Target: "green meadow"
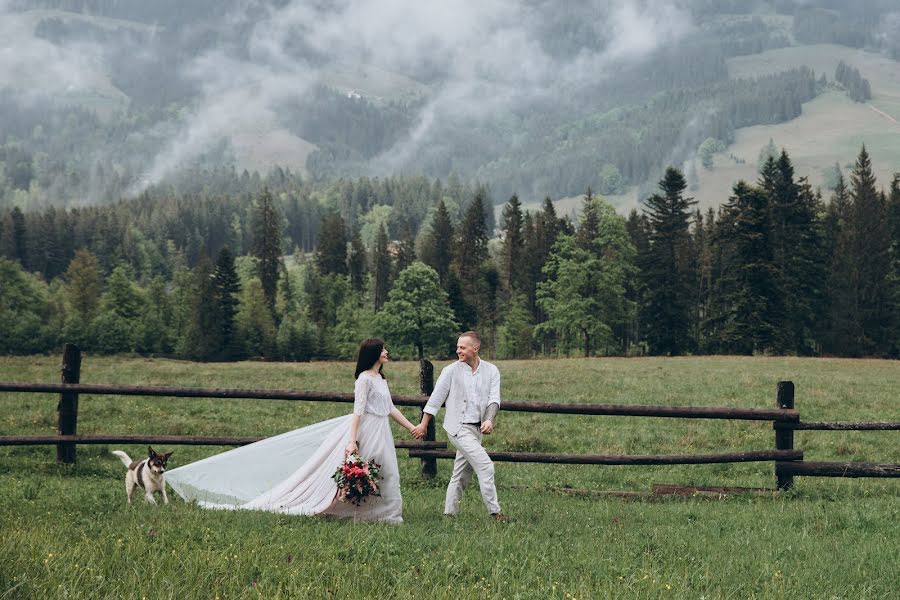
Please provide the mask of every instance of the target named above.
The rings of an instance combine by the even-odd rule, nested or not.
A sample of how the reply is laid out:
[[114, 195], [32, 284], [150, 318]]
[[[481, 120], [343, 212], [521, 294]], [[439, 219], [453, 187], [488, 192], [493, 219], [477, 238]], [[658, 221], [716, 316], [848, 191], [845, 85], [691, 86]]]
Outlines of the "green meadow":
[[[53, 446], [0, 448], [0, 598], [430, 598], [892, 598], [900, 585], [900, 480], [796, 478], [794, 491], [676, 497], [651, 495], [654, 483], [774, 488], [772, 463], [643, 467], [496, 463], [500, 501], [513, 522], [498, 525], [488, 518], [475, 485], [469, 488], [460, 516], [451, 520], [440, 516], [450, 461], [440, 461], [436, 481], [423, 480], [418, 462], [399, 449], [405, 524], [392, 526], [246, 512], [236, 513], [205, 511], [174, 497], [168, 506], [125, 505], [123, 466], [110, 452], [120, 446], [81, 445], [76, 467], [57, 466]], [[695, 357], [623, 359], [613, 358], [501, 361], [502, 395], [506, 400], [773, 408], [777, 381], [792, 380], [796, 386], [796, 405], [804, 420], [900, 419], [900, 363], [895, 361], [782, 358]], [[772, 423], [760, 422], [577, 416], [500, 412], [496, 431], [485, 444], [493, 450], [614, 454], [689, 453], [773, 449]], [[84, 396], [79, 400], [79, 433], [272, 435], [347, 412], [348, 405], [304, 402]], [[351, 392], [353, 364], [345, 363], [204, 363], [86, 356], [82, 366], [82, 383], [265, 388]], [[897, 432], [798, 432], [794, 444], [810, 460], [900, 462]], [[57, 397], [49, 394], [0, 394], [0, 435], [55, 433]], [[0, 357], [0, 381], [59, 382], [60, 357]], [[417, 364], [402, 362], [388, 365], [389, 384], [396, 395], [417, 393]], [[170, 468], [228, 449], [183, 446], [156, 448], [175, 451]], [[123, 446], [132, 457], [144, 455], [144, 446]], [[404, 408], [409, 418], [418, 419], [416, 408]], [[625, 498], [608, 491], [638, 492]]]

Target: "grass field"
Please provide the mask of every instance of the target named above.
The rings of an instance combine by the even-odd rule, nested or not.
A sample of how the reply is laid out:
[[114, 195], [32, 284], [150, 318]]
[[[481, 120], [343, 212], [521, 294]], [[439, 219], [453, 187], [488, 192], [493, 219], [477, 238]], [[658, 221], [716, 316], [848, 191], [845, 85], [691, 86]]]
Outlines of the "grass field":
[[[708, 498], [617, 497], [595, 493], [602, 490], [649, 491], [653, 483], [773, 487], [772, 464], [650, 467], [559, 466], [497, 463], [500, 502], [514, 521], [506, 526], [489, 521], [476, 489], [469, 489], [460, 517], [449, 521], [440, 516], [449, 463], [441, 460], [436, 482], [421, 479], [418, 462], [400, 453], [405, 523], [400, 526], [370, 525], [259, 513], [226, 514], [202, 510], [175, 499], [168, 507], [125, 506], [122, 465], [105, 446], [79, 446], [76, 468], [57, 467], [53, 447], [0, 448], [0, 599], [11, 598], [781, 598], [890, 598], [900, 584], [900, 538], [895, 530], [900, 511], [900, 481], [797, 478], [794, 492]], [[797, 406], [805, 420], [899, 419], [900, 362], [869, 360], [717, 357], [672, 359], [586, 359], [500, 362], [504, 398], [511, 400], [772, 407], [777, 380], [794, 380]], [[767, 449], [774, 446], [771, 423], [501, 413], [489, 449], [607, 453], [669, 453]], [[347, 405], [263, 401], [82, 397], [78, 432], [234, 435], [270, 435], [344, 413]], [[346, 363], [268, 363], [200, 364], [168, 360], [89, 358], [82, 365], [82, 382], [350, 391], [352, 366]], [[795, 444], [811, 460], [900, 462], [897, 432], [797, 432]], [[57, 400], [50, 395], [0, 394], [0, 434], [53, 433]], [[0, 358], [1, 381], [59, 381], [59, 357]], [[398, 394], [416, 393], [416, 366], [412, 363], [389, 364], [391, 389]], [[206, 447], [176, 447], [172, 462], [176, 466], [224, 450]], [[131, 456], [141, 455], [142, 447], [126, 447]], [[565, 492], [565, 486], [588, 492]]]

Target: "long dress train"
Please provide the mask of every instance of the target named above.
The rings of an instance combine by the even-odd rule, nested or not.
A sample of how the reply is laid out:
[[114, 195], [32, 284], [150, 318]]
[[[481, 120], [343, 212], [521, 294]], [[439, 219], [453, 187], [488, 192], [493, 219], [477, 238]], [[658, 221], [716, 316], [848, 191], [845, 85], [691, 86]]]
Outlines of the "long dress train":
[[232, 450], [168, 471], [165, 476], [167, 482], [180, 497], [206, 508], [227, 509], [251, 509], [299, 515], [328, 515], [364, 521], [402, 522], [402, 505], [397, 458], [388, 417], [394, 407], [386, 381], [363, 371], [357, 379], [353, 414], [361, 415], [357, 441], [361, 457], [381, 465], [380, 496], [368, 498], [358, 506], [336, 500], [337, 488], [332, 476], [344, 458], [344, 450], [349, 442], [351, 415], [334, 418]]

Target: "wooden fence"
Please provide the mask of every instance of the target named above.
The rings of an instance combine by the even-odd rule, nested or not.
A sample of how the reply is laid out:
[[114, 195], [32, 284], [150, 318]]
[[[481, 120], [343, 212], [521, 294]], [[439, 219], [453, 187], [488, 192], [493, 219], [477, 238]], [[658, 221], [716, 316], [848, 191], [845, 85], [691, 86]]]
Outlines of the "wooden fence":
[[[563, 454], [524, 452], [490, 452], [491, 458], [496, 461], [568, 464], [636, 465], [705, 464], [762, 461], [774, 461], [777, 489], [790, 489], [794, 476], [862, 477], [900, 477], [900, 464], [813, 462], [804, 460], [803, 452], [794, 448], [794, 430], [900, 430], [900, 421], [802, 421], [794, 405], [794, 384], [789, 381], [778, 382], [775, 409], [750, 409], [726, 407], [699, 407], [526, 402], [503, 401], [502, 411], [537, 412], [560, 414], [633, 416], [641, 417], [721, 419], [771, 421], [775, 432], [775, 449], [703, 454], [618, 455]], [[81, 355], [76, 346], [67, 343], [64, 351], [61, 383], [0, 383], [0, 392], [59, 393], [58, 418], [58, 435], [20, 435], [0, 436], [0, 446], [23, 445], [56, 445], [58, 462], [69, 464], [76, 462], [76, 444], [125, 443], [187, 445], [243, 445], [264, 439], [259, 437], [232, 437], [104, 434], [77, 435], [78, 404], [80, 395], [118, 395], [279, 400], [353, 403], [353, 394], [234, 388], [194, 388], [159, 386], [92, 385], [80, 383]], [[436, 473], [436, 460], [453, 458], [456, 452], [448, 451], [446, 443], [435, 441], [434, 418], [423, 441], [396, 441], [396, 447], [409, 449], [409, 457], [422, 459], [422, 475], [429, 478]], [[433, 366], [427, 361], [421, 361], [420, 385], [423, 396], [393, 396], [395, 405], [423, 407], [433, 389]]]

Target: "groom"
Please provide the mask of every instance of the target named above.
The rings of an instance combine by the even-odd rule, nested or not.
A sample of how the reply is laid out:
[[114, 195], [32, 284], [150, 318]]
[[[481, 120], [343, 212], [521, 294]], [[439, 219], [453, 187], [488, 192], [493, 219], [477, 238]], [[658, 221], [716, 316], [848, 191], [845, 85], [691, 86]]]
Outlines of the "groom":
[[443, 426], [457, 452], [446, 495], [444, 514], [452, 516], [457, 514], [464, 489], [474, 472], [477, 476], [483, 500], [493, 518], [499, 521], [506, 521], [498, 502], [494, 478], [494, 465], [481, 443], [483, 435], [491, 434], [500, 402], [500, 377], [497, 366], [479, 358], [480, 338], [475, 331], [467, 331], [459, 337], [456, 350], [459, 360], [444, 368], [424, 409], [422, 421], [412, 432], [418, 437], [423, 436], [430, 420], [446, 401], [446, 410]]

